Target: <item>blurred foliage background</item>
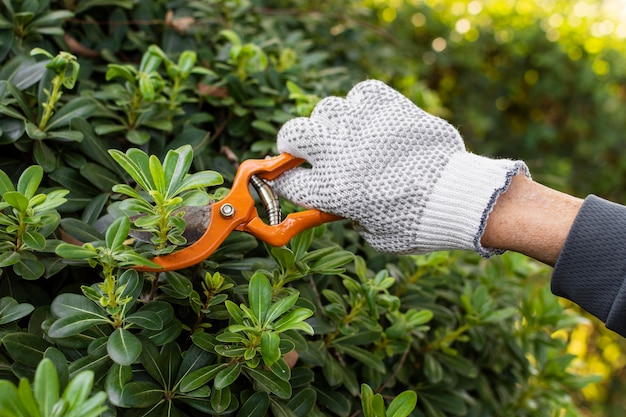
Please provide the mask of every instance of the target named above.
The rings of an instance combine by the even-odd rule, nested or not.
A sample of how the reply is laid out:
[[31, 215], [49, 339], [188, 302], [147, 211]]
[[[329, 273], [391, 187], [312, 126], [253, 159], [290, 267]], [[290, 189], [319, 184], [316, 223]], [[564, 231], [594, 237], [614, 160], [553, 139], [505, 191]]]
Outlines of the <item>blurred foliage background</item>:
[[[197, 113], [177, 125], [176, 140], [172, 140], [166, 120], [157, 113], [125, 139], [136, 145], [148, 131], [152, 140], [143, 148], [161, 154], [166, 147], [190, 141], [203, 154], [194, 161], [196, 169], [211, 167], [232, 178], [232, 165], [218, 150], [231, 146], [241, 159], [272, 153], [275, 134], [280, 124], [296, 114], [306, 114], [320, 97], [330, 94], [344, 95], [354, 83], [367, 78], [382, 79], [423, 107], [457, 125], [473, 153], [525, 159], [537, 181], [581, 197], [591, 193], [626, 204], [626, 158], [622, 158], [626, 116], [622, 109], [626, 96], [624, 84], [626, 17], [624, 1], [514, 0], [291, 0], [170, 1], [146, 2], [126, 0], [95, 1], [1, 1], [1, 20], [0, 62], [38, 46], [50, 50], [67, 50], [80, 57], [81, 69], [78, 95], [89, 96], [104, 79], [103, 63], [137, 62], [151, 43], [158, 43], [167, 54], [193, 48], [202, 64], [211, 63], [220, 76], [198, 83], [198, 91], [185, 93], [211, 110], [210, 115]], [[621, 416], [626, 408], [625, 342], [591, 318], [571, 332], [557, 332], [551, 337], [567, 339], [569, 352], [581, 359], [577, 372], [584, 375], [601, 374], [604, 379], [574, 393], [581, 410], [587, 410], [589, 415], [605, 417]], [[81, 210], [108, 190], [94, 190], [88, 170], [74, 175], [79, 152], [92, 157], [90, 144], [85, 142], [70, 154], [65, 138], [58, 142], [39, 140], [17, 142], [17, 147], [4, 146], [0, 165], [6, 172], [19, 172], [34, 161], [42, 165], [53, 181], [73, 190], [67, 211]], [[502, 265], [520, 275], [532, 275], [524, 304], [544, 308], [550, 302], [536, 299], [534, 286], [548, 286], [547, 272], [535, 273], [535, 265], [511, 254], [498, 261], [469, 261], [487, 282], [510, 290], [507, 296], [518, 295], [510, 287], [521, 285], [518, 281], [497, 281]], [[7, 4], [36, 5], [41, 15], [49, 7], [72, 10], [74, 14], [29, 21], [26, 16], [8, 17]], [[113, 134], [118, 127], [128, 132], [120, 115], [99, 113], [97, 121], [108, 146], [117, 148], [124, 141]], [[113, 109], [118, 91], [104, 90], [96, 98]], [[388, 259], [369, 252], [368, 265], [382, 267]], [[0, 68], [2, 79], [13, 72], [20, 62]], [[2, 145], [14, 144], [7, 122]], [[192, 106], [181, 93], [180, 106], [190, 114]], [[437, 276], [432, 285], [444, 294], [447, 290]], [[347, 246], [353, 241], [343, 237], [337, 228], [337, 240]], [[522, 322], [538, 332], [543, 322]], [[240, 41], [240, 55], [233, 55], [231, 46]], [[290, 81], [296, 83], [287, 94], [282, 87]], [[441, 265], [460, 259], [456, 256], [438, 261]], [[529, 308], [524, 320], [537, 315]], [[447, 301], [454, 305], [459, 291]], [[470, 269], [466, 260], [458, 268]]]
[[[470, 150], [476, 153], [525, 159], [537, 181], [580, 197], [591, 193], [626, 204], [624, 143], [626, 91], [626, 3], [622, 1], [582, 0], [518, 0], [465, 1], [451, 0], [367, 0], [337, 3], [333, 2], [303, 2], [302, 7], [289, 9], [290, 2], [270, 2], [297, 25], [297, 15], [310, 13], [319, 16], [316, 44], [325, 46], [337, 64], [350, 68], [350, 80], [377, 78], [385, 80], [419, 103], [448, 120], [460, 129]], [[603, 374], [603, 382], [584, 388], [579, 401], [589, 407], [592, 415], [623, 416], [626, 381], [624, 353], [626, 346], [623, 340], [590, 318], [590, 324], [581, 325], [571, 336], [570, 351], [587, 361], [581, 372]]]

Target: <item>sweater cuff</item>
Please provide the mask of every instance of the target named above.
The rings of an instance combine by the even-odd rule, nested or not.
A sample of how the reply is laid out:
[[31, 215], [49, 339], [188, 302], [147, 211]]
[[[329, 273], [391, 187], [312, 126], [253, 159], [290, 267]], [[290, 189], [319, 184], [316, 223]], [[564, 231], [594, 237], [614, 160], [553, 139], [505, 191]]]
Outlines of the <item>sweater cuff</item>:
[[528, 169], [524, 162], [505, 159], [493, 159], [465, 152], [461, 152], [452, 156], [432, 190], [420, 221], [421, 225], [417, 238], [421, 242], [425, 242], [425, 251], [454, 249], [473, 250], [485, 257], [504, 252], [502, 250], [483, 247], [480, 242], [490, 213], [499, 195], [507, 190], [513, 177], [520, 173], [530, 177]]

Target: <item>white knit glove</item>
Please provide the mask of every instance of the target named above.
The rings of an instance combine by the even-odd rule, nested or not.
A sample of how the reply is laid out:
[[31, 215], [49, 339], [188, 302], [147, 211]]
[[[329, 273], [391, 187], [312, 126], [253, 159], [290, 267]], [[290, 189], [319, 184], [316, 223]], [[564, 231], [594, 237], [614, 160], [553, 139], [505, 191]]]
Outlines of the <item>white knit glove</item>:
[[299, 167], [288, 171], [273, 181], [272, 185], [280, 195], [303, 206], [317, 209], [352, 220], [357, 230], [372, 247], [380, 251], [402, 254], [415, 254], [454, 249], [475, 250], [485, 257], [503, 251], [483, 247], [480, 242], [488, 216], [498, 196], [507, 189], [512, 177], [520, 172], [529, 175], [526, 165], [521, 161], [488, 158], [468, 153], [459, 132], [445, 121], [425, 112], [399, 93], [379, 81], [370, 80], [357, 84], [345, 98], [329, 97], [319, 102], [309, 118], [296, 118], [286, 123], [278, 133], [278, 150], [308, 160], [311, 168]]

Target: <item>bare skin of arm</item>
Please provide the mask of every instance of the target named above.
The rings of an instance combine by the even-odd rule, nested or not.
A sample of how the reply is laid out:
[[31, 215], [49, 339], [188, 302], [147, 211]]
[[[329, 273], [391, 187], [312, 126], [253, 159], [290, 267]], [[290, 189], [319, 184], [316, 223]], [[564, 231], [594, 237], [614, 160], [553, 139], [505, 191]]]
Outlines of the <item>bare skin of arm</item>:
[[486, 228], [481, 240], [482, 246], [514, 251], [529, 256], [546, 264], [554, 266], [560, 254], [572, 224], [582, 204], [583, 200], [549, 188], [531, 180], [522, 175], [517, 175], [512, 181], [506, 192], [499, 196], [493, 209], [488, 218]]

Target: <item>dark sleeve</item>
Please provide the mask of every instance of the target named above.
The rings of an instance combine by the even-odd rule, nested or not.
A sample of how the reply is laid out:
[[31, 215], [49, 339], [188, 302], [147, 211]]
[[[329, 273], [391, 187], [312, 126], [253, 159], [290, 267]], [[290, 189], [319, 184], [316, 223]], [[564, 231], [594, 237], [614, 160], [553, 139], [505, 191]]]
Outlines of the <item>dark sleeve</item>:
[[551, 289], [554, 294], [571, 300], [604, 322], [608, 328], [626, 337], [626, 207], [600, 198], [591, 194], [585, 200], [576, 218], [567, 238], [563, 249], [556, 263], [551, 282]]

